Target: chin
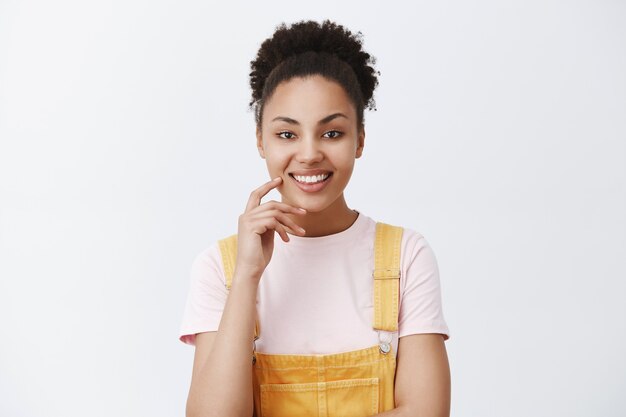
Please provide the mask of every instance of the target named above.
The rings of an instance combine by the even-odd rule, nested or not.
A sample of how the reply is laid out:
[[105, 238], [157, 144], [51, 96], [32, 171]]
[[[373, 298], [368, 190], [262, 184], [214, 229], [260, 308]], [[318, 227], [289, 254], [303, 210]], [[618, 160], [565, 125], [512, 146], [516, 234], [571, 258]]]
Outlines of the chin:
[[328, 206], [328, 205], [308, 204], [301, 204], [297, 207], [301, 207], [304, 208], [307, 212], [308, 213], [315, 213], [324, 211]]
[[287, 203], [289, 204], [306, 209], [310, 213], [321, 212], [331, 207], [336, 200], [329, 200], [326, 198], [318, 198], [312, 197], [306, 198], [298, 198], [291, 200], [294, 203]]

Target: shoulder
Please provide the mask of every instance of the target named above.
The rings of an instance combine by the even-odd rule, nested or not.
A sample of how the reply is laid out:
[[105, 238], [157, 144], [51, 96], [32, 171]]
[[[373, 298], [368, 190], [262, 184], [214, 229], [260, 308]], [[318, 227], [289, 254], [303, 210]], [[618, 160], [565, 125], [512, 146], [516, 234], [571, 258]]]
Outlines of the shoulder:
[[417, 256], [426, 249], [430, 249], [430, 246], [424, 235], [420, 232], [414, 229], [405, 227], [403, 230], [403, 235], [402, 242], [403, 252], [406, 256], [413, 257]]
[[415, 229], [397, 224], [385, 222], [378, 221], [375, 223], [380, 223], [400, 228], [402, 230], [401, 249], [403, 255], [411, 257], [416, 255], [424, 248], [429, 246], [428, 242], [422, 233]]
[[210, 244], [196, 254], [192, 261], [191, 268], [191, 273], [192, 281], [200, 282], [219, 279], [224, 285], [225, 281], [224, 267], [222, 257], [222, 252], [220, 249], [220, 239]]
[[192, 264], [200, 268], [209, 266], [218, 267], [223, 270], [223, 258], [226, 253], [234, 250], [233, 255], [236, 255], [237, 234], [233, 234], [228, 236], [222, 237], [207, 246], [194, 257]]
[[427, 271], [437, 271], [438, 269], [436, 256], [430, 244], [423, 234], [420, 232], [410, 228], [405, 228], [402, 241], [402, 262], [405, 272], [412, 268], [414, 273], [416, 268], [422, 272]]
[[363, 215], [366, 226], [364, 229], [367, 233], [371, 233], [372, 239], [375, 235], [376, 225], [381, 224], [390, 226], [402, 229], [401, 252], [404, 258], [409, 257], [414, 257], [426, 247], [429, 247], [427, 240], [421, 232], [413, 228], [402, 225], [395, 222], [390, 222], [382, 220], [376, 220], [366, 215]]
[[383, 222], [376, 222], [402, 228], [401, 251], [401, 258], [402, 270], [406, 272], [412, 266], [415, 268], [418, 264], [420, 269], [430, 269], [437, 268], [437, 261], [434, 253], [428, 241], [423, 234], [423, 233], [413, 228], [391, 223]]

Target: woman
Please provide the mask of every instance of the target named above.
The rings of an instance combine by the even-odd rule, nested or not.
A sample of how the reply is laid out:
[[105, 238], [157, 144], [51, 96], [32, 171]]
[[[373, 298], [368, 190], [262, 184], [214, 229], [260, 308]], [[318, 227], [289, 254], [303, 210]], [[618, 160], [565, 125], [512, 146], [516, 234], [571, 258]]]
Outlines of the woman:
[[[449, 334], [442, 311], [437, 262], [425, 238], [414, 230], [380, 223], [349, 207], [343, 197], [357, 159], [363, 154], [365, 133], [363, 121], [364, 108], [374, 108], [373, 91], [378, 83], [372, 57], [362, 50], [361, 37], [326, 19], [321, 25], [313, 20], [278, 26], [273, 36], [263, 42], [252, 65], [251, 83], [257, 128], [257, 147], [272, 179], [253, 191], [243, 214], [239, 216], [237, 234], [221, 240], [198, 255], [192, 267], [191, 287], [179, 339], [196, 347], [187, 409], [187, 416], [358, 416], [381, 415], [449, 416], [450, 401], [450, 376], [445, 344]], [[262, 197], [276, 187], [283, 199], [261, 203]]]

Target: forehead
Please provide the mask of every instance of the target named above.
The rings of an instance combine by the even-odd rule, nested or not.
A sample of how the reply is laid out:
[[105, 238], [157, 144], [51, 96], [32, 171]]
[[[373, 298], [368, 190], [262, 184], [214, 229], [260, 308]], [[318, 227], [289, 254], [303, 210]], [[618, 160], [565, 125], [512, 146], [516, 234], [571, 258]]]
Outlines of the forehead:
[[356, 111], [348, 95], [340, 84], [319, 75], [305, 77], [295, 77], [279, 84], [270, 98], [264, 105], [264, 121], [270, 121], [276, 116], [287, 116], [299, 120], [316, 122], [323, 117], [335, 112], [341, 112], [354, 119]]

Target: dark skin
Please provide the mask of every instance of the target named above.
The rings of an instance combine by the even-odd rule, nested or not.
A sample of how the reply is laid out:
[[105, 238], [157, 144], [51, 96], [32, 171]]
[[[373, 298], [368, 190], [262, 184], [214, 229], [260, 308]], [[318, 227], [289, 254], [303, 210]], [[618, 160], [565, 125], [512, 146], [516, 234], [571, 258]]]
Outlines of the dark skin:
[[[269, 240], [277, 231], [285, 241], [287, 234], [301, 226], [309, 230], [292, 233], [301, 236], [322, 236], [343, 231], [355, 222], [356, 213], [348, 207], [343, 196], [343, 191], [349, 180], [355, 159], [361, 156], [363, 145], [363, 136], [357, 133], [354, 113], [350, 113], [349, 99], [345, 108], [338, 105], [338, 90], [322, 78], [288, 85], [291, 94], [283, 95], [284, 105], [280, 112], [290, 111], [289, 116], [299, 122], [299, 126], [290, 124], [260, 130], [257, 135], [259, 152], [267, 161], [270, 176], [281, 180], [264, 184], [252, 193], [246, 210], [239, 220], [239, 254], [231, 291], [217, 332], [206, 332], [197, 334], [193, 376], [187, 407], [187, 416], [226, 415], [253, 415], [253, 406], [250, 368], [250, 353], [255, 315], [255, 304], [259, 280], [271, 254]], [[395, 409], [379, 414], [383, 416], [450, 417], [450, 371], [443, 336], [439, 334], [415, 334], [399, 338], [394, 393]], [[318, 193], [306, 193], [299, 189], [288, 174], [293, 170], [319, 168], [332, 171], [336, 181]], [[283, 201], [261, 203], [261, 198], [276, 186], [281, 193]], [[338, 117], [323, 126], [317, 122], [336, 112], [346, 113], [348, 120]], [[333, 130], [347, 132], [344, 137], [329, 133]], [[297, 207], [304, 207], [308, 212], [296, 214]], [[236, 398], [238, 401], [224, 402], [222, 398]], [[325, 97], [330, 102], [330, 106], [322, 106]], [[316, 99], [315, 92], [326, 92]], [[317, 104], [309, 107], [301, 103]], [[259, 235], [268, 237], [259, 241]], [[222, 384], [227, 378], [230, 384]], [[310, 95], [304, 94], [308, 87]]]
[[[363, 127], [357, 128], [355, 107], [341, 86], [320, 76], [305, 78], [295, 78], [280, 84], [265, 105], [261, 125], [257, 129], [257, 147], [262, 158], [266, 159], [268, 170], [271, 178], [281, 177], [283, 182], [277, 187], [284, 203], [308, 210], [305, 216], [289, 215], [293, 221], [305, 229], [307, 237], [327, 236], [350, 228], [359, 214], [348, 207], [344, 195], [344, 190], [350, 179], [356, 159], [362, 155], [365, 133]], [[301, 190], [289, 174], [295, 171], [301, 172], [320, 168], [333, 174], [323, 190], [309, 193]], [[342, 114], [322, 123], [324, 119], [337, 114]]]
[[[365, 129], [357, 129], [355, 108], [341, 86], [320, 76], [314, 76], [307, 79], [295, 78], [278, 86], [276, 91], [266, 105], [261, 128], [257, 130], [257, 144], [261, 157], [265, 158], [271, 178], [281, 177], [280, 184], [277, 188], [282, 196], [282, 202], [292, 206], [306, 208], [307, 214], [285, 214], [289, 219], [307, 231], [297, 235], [311, 237], [324, 236], [340, 232], [350, 227], [359, 215], [347, 206], [343, 192], [349, 181], [355, 161], [363, 152]], [[450, 413], [451, 387], [449, 363], [443, 336], [439, 334], [415, 334], [399, 338], [398, 360], [394, 393], [396, 408], [378, 415], [385, 416], [411, 416], [448, 417]], [[307, 193], [299, 189], [288, 174], [294, 170], [314, 168], [333, 171], [334, 182], [319, 192]], [[325, 124], [318, 124], [324, 118], [338, 112], [348, 117], [337, 117]], [[292, 122], [272, 120], [286, 115]], [[335, 129], [344, 133], [344, 137], [329, 133]], [[295, 234], [289, 226], [283, 222], [286, 231]]]

